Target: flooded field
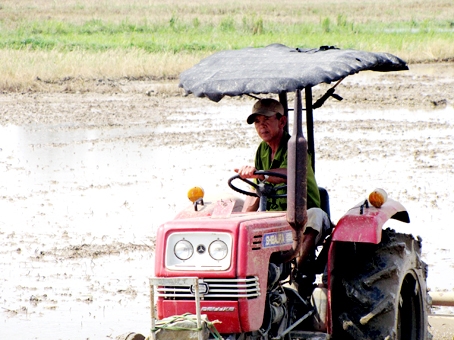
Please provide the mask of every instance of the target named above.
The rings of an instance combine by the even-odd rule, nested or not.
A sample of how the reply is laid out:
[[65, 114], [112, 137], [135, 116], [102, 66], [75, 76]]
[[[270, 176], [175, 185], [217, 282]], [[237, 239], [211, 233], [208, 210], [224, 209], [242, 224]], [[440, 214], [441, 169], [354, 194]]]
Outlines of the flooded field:
[[[159, 95], [159, 84], [132, 82], [118, 87], [118, 92], [77, 94], [54, 93], [42, 94], [0, 94], [0, 295], [0, 338], [37, 339], [108, 339], [132, 331], [148, 334], [150, 323], [148, 277], [153, 275], [154, 236], [157, 227], [189, 204], [185, 194], [189, 187], [202, 185], [208, 197], [230, 192], [226, 180], [234, 175], [233, 167], [252, 162], [258, 140], [254, 130], [245, 120], [253, 103], [252, 99], [226, 99], [217, 104], [204, 99]], [[399, 231], [421, 236], [423, 240], [423, 260], [429, 264], [428, 287], [434, 291], [454, 291], [454, 251], [452, 247], [452, 208], [454, 204], [454, 152], [453, 65], [440, 65], [431, 67], [416, 66], [414, 71], [395, 75], [359, 75], [350, 77], [336, 91], [345, 98], [342, 102], [331, 101], [315, 112], [316, 156], [316, 176], [319, 184], [330, 192], [332, 218], [334, 222], [376, 187], [384, 188], [390, 197], [401, 202], [409, 211], [411, 224], [393, 222], [389, 225]], [[451, 308], [435, 308], [434, 313], [453, 315]], [[435, 339], [453, 339], [440, 335], [434, 329]]]

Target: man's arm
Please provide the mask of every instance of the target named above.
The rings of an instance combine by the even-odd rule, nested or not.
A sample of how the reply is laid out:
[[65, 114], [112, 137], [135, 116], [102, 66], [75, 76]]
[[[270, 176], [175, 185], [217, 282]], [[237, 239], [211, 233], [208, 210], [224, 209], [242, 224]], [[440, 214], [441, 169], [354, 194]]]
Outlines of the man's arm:
[[[257, 175], [253, 174], [258, 170], [253, 166], [248, 166], [244, 166], [233, 170], [242, 178], [257, 179], [261, 181], [265, 179], [264, 175]], [[242, 212], [254, 212], [258, 210], [260, 201], [258, 197], [247, 196], [244, 202]], [[286, 179], [281, 178], [273, 176], [268, 176], [267, 182], [274, 184], [286, 183]], [[266, 171], [274, 172], [285, 175], [287, 175], [287, 168], [277, 168], [275, 169], [271, 169]]]
[[244, 202], [242, 212], [255, 212], [258, 210], [259, 206], [259, 197], [247, 196]]
[[[288, 183], [287, 182], [287, 180], [283, 178], [277, 177], [270, 175], [267, 180], [267, 182], [274, 184]], [[276, 169], [265, 170], [268, 171], [277, 173], [287, 176], [287, 169], [285, 168], [274, 168]], [[264, 180], [264, 176], [262, 174], [259, 179], [263, 181]]]

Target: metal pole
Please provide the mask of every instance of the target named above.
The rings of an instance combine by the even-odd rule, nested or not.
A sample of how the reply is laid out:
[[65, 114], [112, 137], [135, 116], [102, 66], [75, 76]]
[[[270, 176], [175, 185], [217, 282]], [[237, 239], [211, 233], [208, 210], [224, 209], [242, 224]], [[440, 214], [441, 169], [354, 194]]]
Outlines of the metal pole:
[[443, 306], [454, 306], [454, 293], [452, 292], [430, 292], [430, 295], [432, 299], [432, 305]]
[[312, 87], [306, 87], [305, 90], [306, 117], [307, 135], [308, 151], [311, 157], [312, 168], [315, 174], [315, 150], [314, 133], [313, 116], [312, 93]]
[[154, 296], [154, 284], [150, 279], [150, 300], [151, 318], [151, 332], [152, 340], [156, 340], [155, 327], [155, 319], [156, 319], [155, 315]]
[[194, 280], [194, 284], [196, 303], [196, 310], [197, 322], [198, 334], [198, 338], [199, 340], [203, 340], [203, 332], [201, 318], [201, 311], [200, 302], [199, 287], [198, 278], [195, 278]]
[[282, 92], [280, 93], [279, 94], [279, 100], [280, 102], [283, 106], [284, 110], [284, 114], [287, 118], [287, 123], [285, 127], [284, 128], [285, 131], [288, 132], [288, 105], [287, 92]]

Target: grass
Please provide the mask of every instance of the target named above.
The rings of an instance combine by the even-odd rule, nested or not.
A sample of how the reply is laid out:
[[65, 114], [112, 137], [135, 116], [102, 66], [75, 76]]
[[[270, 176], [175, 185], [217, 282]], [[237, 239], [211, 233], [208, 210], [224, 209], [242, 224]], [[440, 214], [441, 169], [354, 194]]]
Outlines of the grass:
[[82, 0], [42, 1], [26, 0], [16, 1], [4, 0], [0, 6], [0, 71], [3, 76], [0, 80], [0, 89], [8, 91], [18, 91], [26, 89], [37, 89], [36, 78], [50, 82], [71, 78], [123, 78], [174, 79], [183, 70], [191, 66], [207, 55], [223, 49], [237, 49], [249, 46], [260, 47], [276, 42], [296, 47], [314, 47], [325, 45], [373, 51], [384, 51], [396, 54], [411, 63], [429, 61], [450, 60], [454, 59], [454, 9], [450, 0], [434, 0], [429, 3], [415, 0], [383, 1], [378, 2], [354, 0], [311, 0], [297, 3], [287, 0], [278, 1], [264, 0], [259, 2], [254, 0], [230, 1], [213, 0], [209, 2], [198, 0], [123, 0], [101, 1]]
[[143, 24], [139, 25], [123, 22], [117, 24], [104, 22], [100, 20], [92, 20], [81, 25], [54, 21], [38, 22], [30, 22], [11, 31], [4, 30], [0, 34], [0, 48], [18, 50], [41, 50], [45, 51], [56, 50], [64, 52], [80, 51], [99, 52], [118, 49], [131, 49], [138, 48], [150, 53], [212, 52], [229, 48], [240, 48], [248, 46], [263, 46], [277, 41], [291, 46], [308, 47], [323, 45], [339, 45], [345, 48], [354, 48], [360, 44], [369, 48], [385, 47], [402, 52], [402, 41], [425, 44], [438, 40], [452, 43], [454, 31], [450, 24], [437, 22], [426, 23], [423, 27], [417, 26], [412, 22], [401, 23], [397, 25], [383, 24], [359, 24], [347, 22], [333, 22], [328, 18], [324, 18], [318, 25], [301, 23], [283, 24], [245, 17], [238, 23], [229, 16], [218, 24], [187, 23], [172, 17], [169, 23], [163, 25]]

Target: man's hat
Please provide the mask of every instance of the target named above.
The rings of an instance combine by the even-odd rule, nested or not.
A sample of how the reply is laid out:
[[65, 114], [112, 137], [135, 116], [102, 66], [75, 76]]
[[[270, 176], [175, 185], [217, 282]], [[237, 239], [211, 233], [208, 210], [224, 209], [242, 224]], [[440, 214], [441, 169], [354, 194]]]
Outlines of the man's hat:
[[247, 119], [247, 124], [251, 124], [254, 122], [256, 115], [261, 115], [265, 116], [270, 117], [278, 113], [284, 116], [284, 109], [282, 105], [279, 101], [269, 98], [265, 98], [267, 99], [262, 99], [257, 101], [254, 105], [252, 109], [252, 113]]

